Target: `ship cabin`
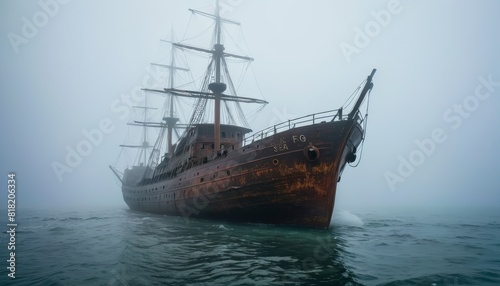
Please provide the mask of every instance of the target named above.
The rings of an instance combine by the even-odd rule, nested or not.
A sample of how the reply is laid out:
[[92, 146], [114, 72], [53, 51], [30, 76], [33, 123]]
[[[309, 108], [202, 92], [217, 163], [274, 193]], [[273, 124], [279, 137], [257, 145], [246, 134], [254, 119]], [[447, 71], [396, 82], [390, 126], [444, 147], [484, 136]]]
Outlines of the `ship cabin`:
[[[198, 124], [188, 129], [186, 134], [178, 143], [175, 149], [173, 157], [179, 157], [187, 154], [192, 160], [196, 160], [214, 155], [215, 146], [214, 145], [214, 124]], [[222, 154], [224, 151], [233, 150], [242, 147], [243, 138], [245, 134], [251, 132], [252, 130], [247, 128], [238, 126], [220, 124], [220, 149]]]
[[231, 151], [242, 147], [244, 136], [253, 130], [244, 127], [232, 125], [220, 124], [220, 151], [216, 152], [214, 136], [214, 124], [196, 124], [189, 128], [184, 135], [174, 147], [174, 154], [166, 154], [163, 158], [161, 162], [156, 168], [151, 181], [155, 182], [174, 177], [179, 173], [198, 165], [204, 164], [218, 157], [225, 156]]

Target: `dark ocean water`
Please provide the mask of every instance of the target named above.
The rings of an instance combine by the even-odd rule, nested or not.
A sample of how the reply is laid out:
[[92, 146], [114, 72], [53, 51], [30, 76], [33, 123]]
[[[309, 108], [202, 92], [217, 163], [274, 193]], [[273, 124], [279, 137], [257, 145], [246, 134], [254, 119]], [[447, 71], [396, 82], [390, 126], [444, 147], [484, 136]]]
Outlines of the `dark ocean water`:
[[385, 211], [335, 211], [332, 227], [328, 230], [318, 230], [249, 224], [234, 224], [222, 222], [191, 219], [188, 224], [183, 218], [146, 214], [118, 208], [109, 210], [81, 211], [18, 211], [16, 240], [16, 279], [7, 278], [8, 237], [5, 231], [6, 220], [2, 220], [1, 254], [2, 274], [0, 285], [56, 285], [430, 285], [500, 285], [500, 212], [462, 212], [435, 214], [425, 212]]

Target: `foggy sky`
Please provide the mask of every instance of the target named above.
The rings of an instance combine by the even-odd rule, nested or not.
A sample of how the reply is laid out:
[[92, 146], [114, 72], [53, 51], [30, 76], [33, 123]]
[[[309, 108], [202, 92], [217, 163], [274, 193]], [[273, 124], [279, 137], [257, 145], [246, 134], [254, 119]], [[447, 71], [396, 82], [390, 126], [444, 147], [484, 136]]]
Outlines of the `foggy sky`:
[[[220, 0], [225, 8], [224, 17], [240, 21], [250, 55], [254, 57], [253, 69], [264, 99], [270, 102], [251, 127], [255, 131], [290, 118], [340, 107], [373, 67], [378, 69], [370, 99], [368, 127], [361, 162], [357, 168], [346, 167], [338, 187], [336, 208], [375, 207], [432, 207], [498, 206], [500, 199], [499, 157], [500, 64], [499, 19], [500, 3], [495, 1], [334, 1]], [[118, 181], [108, 168], [119, 154], [119, 146], [127, 135], [126, 121], [121, 113], [113, 111], [134, 88], [141, 85], [149, 63], [158, 56], [158, 40], [167, 36], [172, 25], [180, 38], [190, 18], [189, 8], [210, 11], [214, 1], [149, 0], [145, 1], [26, 1], [0, 0], [0, 90], [1, 172], [5, 186], [8, 172], [16, 171], [18, 181], [18, 208], [90, 208], [96, 206], [124, 206]], [[53, 169], [54, 161], [65, 165], [68, 148], [74, 148], [98, 127], [102, 135], [86, 156], [59, 180]]]

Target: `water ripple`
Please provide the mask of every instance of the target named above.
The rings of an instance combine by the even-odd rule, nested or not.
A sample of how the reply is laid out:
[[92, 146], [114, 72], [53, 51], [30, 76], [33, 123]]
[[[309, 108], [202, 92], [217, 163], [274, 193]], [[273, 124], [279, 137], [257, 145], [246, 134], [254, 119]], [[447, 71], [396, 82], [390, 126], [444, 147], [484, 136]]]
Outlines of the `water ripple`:
[[[500, 228], [495, 217], [488, 221], [469, 221], [447, 220], [442, 216], [436, 217], [386, 216], [373, 214], [359, 215], [344, 211], [329, 230], [303, 229], [252, 224], [236, 224], [192, 219], [188, 225], [182, 218], [139, 213], [127, 210], [101, 211], [103, 212], [33, 213], [19, 227], [19, 265], [18, 285], [289, 285], [455, 285], [495, 285], [500, 283], [500, 261], [497, 255], [500, 251]], [[4, 234], [1, 241], [5, 243], [9, 237]], [[464, 269], [458, 274], [454, 269]]]

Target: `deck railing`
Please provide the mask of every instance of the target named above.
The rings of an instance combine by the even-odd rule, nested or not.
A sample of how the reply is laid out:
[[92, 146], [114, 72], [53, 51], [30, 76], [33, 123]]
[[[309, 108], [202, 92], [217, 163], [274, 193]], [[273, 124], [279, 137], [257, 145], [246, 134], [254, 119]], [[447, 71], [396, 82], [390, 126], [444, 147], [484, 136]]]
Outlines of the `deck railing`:
[[[271, 126], [245, 137], [243, 141], [244, 145], [247, 145], [257, 140], [260, 140], [277, 133], [298, 127], [324, 122], [328, 122], [346, 120], [349, 114], [343, 114], [343, 109], [341, 108], [339, 109], [331, 110], [318, 113], [311, 114], [293, 119], [288, 120], [275, 125]], [[358, 110], [358, 113], [356, 117], [359, 123], [363, 122], [363, 118]]]

